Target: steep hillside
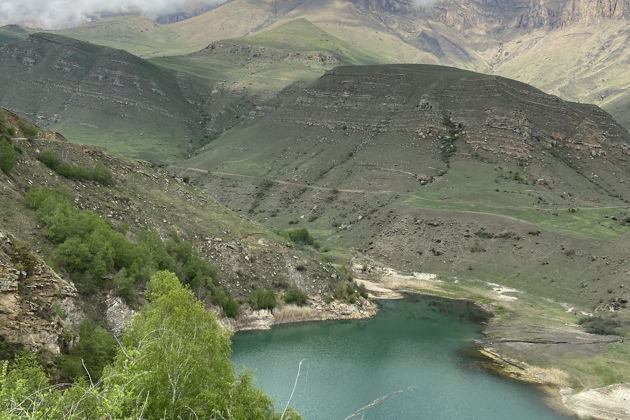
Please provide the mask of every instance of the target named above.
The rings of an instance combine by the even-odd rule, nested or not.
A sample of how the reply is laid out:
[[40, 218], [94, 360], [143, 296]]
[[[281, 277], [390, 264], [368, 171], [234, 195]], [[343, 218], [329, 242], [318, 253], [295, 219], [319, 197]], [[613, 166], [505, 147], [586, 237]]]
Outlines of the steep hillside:
[[16, 25], [8, 25], [6, 26], [0, 27], [0, 45], [7, 45], [23, 41], [29, 36], [29, 32], [26, 29]]
[[[265, 287], [280, 293], [291, 286], [320, 299], [331, 292], [337, 281], [337, 269], [329, 263], [318, 260], [318, 253], [310, 246], [300, 246], [260, 225], [243, 218], [215, 202], [199, 189], [151, 164], [118, 157], [100, 149], [69, 143], [59, 135], [42, 131], [4, 110], [0, 110], [0, 134], [12, 136], [28, 134], [31, 138], [13, 137], [11, 143], [17, 154], [16, 165], [6, 173], [0, 170], [0, 270], [3, 280], [0, 296], [0, 338], [8, 344], [57, 354], [68, 347], [79, 323], [87, 316], [119, 333], [132, 310], [127, 303], [138, 307], [143, 303], [141, 281], [121, 295], [117, 280], [121, 272], [107, 272], [97, 279], [97, 288], [91, 286], [78, 268], [88, 261], [90, 269], [98, 265], [92, 259], [101, 257], [106, 236], [99, 236], [98, 242], [89, 242], [89, 251], [81, 262], [60, 262], [60, 255], [88, 245], [76, 243], [72, 248], [62, 252], [64, 245], [55, 240], [57, 234], [88, 231], [88, 220], [95, 220], [92, 212], [106, 222], [102, 226], [122, 241], [140, 242], [148, 230], [155, 232], [166, 242], [175, 233], [179, 241], [188, 241], [201, 258], [216, 269], [215, 286], [222, 288], [242, 303], [246, 303], [255, 289]], [[71, 207], [58, 208], [44, 216], [32, 207], [32, 196], [25, 197], [38, 188], [48, 188], [69, 199]], [[111, 175], [105, 181], [101, 178], [90, 179], [85, 174], [98, 166]], [[64, 213], [70, 217], [57, 233], [51, 233], [51, 219], [64, 220]], [[237, 318], [237, 325], [248, 326], [247, 309], [245, 304], [243, 319]], [[52, 166], [47, 156], [58, 156], [60, 163]], [[188, 253], [186, 242], [180, 242], [179, 252]], [[216, 308], [209, 296], [205, 296], [206, 302]]]
[[0, 104], [34, 120], [44, 127], [60, 131], [83, 143], [104, 146], [115, 152], [157, 161], [173, 161], [183, 157], [203, 140], [203, 114], [206, 98], [204, 85], [184, 76], [174, 74], [121, 50], [102, 47], [56, 35], [39, 33], [30, 36], [26, 41], [0, 47]]
[[202, 153], [181, 165], [222, 202], [272, 226], [304, 225], [327, 240], [327, 245], [350, 254], [365, 253], [375, 259], [416, 271], [431, 271], [447, 275], [488, 279], [534, 293], [594, 307], [616, 298], [628, 299], [624, 283], [630, 222], [627, 198], [630, 193], [630, 135], [597, 107], [569, 103], [513, 80], [436, 66], [380, 66], [338, 67], [307, 87], [285, 90], [277, 109], [266, 116], [228, 132], [204, 148]]

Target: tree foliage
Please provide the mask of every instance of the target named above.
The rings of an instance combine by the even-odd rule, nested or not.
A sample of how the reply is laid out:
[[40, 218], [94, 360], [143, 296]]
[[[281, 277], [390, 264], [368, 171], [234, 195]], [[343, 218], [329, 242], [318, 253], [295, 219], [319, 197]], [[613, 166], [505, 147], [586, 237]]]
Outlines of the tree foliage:
[[38, 156], [38, 160], [54, 171], [58, 174], [68, 179], [94, 181], [104, 185], [111, 185], [113, 182], [113, 178], [111, 173], [103, 164], [99, 163], [91, 167], [87, 167], [82, 165], [63, 163], [56, 153], [51, 150], [43, 150]]
[[0, 136], [0, 168], [4, 173], [9, 174], [16, 164], [16, 154], [15, 150], [13, 146], [8, 139], [4, 136]]
[[61, 356], [56, 364], [69, 380], [75, 380], [87, 375], [89, 379], [96, 380], [100, 379], [103, 368], [112, 361], [116, 353], [117, 347], [115, 340], [108, 331], [88, 319], [81, 323], [79, 330], [79, 340], [71, 349], [68, 354]]
[[276, 300], [276, 296], [273, 290], [265, 288], [259, 288], [254, 290], [251, 294], [249, 298], [249, 302], [252, 308], [256, 310], [265, 309], [274, 309], [277, 303]]
[[[27, 419], [191, 419], [212, 418], [254, 420], [279, 419], [271, 400], [253, 386], [249, 376], [236, 374], [230, 360], [230, 334], [221, 327], [212, 313], [206, 311], [190, 289], [182, 285], [174, 273], [158, 272], [150, 280], [147, 294], [149, 302], [133, 320], [118, 349], [113, 363], [105, 368], [100, 382], [92, 384], [82, 380], [69, 387], [53, 387], [33, 354], [19, 355], [9, 370], [7, 361], [0, 363], [0, 419]], [[300, 419], [293, 411], [285, 419]]]
[[156, 231], [148, 230], [139, 233], [137, 242], [132, 242], [121, 233], [116, 231], [101, 217], [90, 211], [81, 211], [75, 208], [68, 193], [57, 190], [34, 188], [26, 194], [26, 204], [35, 209], [39, 218], [45, 226], [44, 235], [57, 245], [53, 252], [52, 259], [56, 267], [69, 273], [82, 292], [93, 293], [104, 287], [114, 287], [118, 294], [128, 299], [132, 299], [137, 286], [143, 285], [153, 273], [159, 270], [168, 270], [176, 273], [182, 282], [189, 285], [200, 298], [208, 298], [214, 303], [222, 307], [227, 316], [236, 316], [238, 312], [238, 303], [226, 294], [223, 289], [215, 285], [216, 269], [200, 257], [189, 242], [180, 240], [174, 233], [164, 242]]

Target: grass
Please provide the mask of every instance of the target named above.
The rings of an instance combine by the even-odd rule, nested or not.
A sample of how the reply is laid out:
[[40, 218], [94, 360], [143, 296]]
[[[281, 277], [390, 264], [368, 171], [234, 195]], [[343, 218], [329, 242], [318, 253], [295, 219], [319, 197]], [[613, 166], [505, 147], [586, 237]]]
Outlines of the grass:
[[564, 234], [596, 239], [613, 239], [630, 231], [630, 227], [622, 225], [612, 220], [624, 208], [606, 208], [602, 209], [592, 208], [582, 208], [576, 213], [570, 213], [567, 208], [560, 209], [522, 208], [492, 206], [482, 203], [477, 204], [427, 198], [417, 195], [413, 195], [405, 202], [409, 205], [417, 207], [450, 211], [496, 215], [508, 219], [532, 224], [544, 229]]
[[0, 27], [0, 46], [12, 44], [20, 42], [24, 40], [28, 37], [29, 33], [26, 29], [16, 26], [7, 25], [7, 26]]
[[152, 132], [136, 127], [129, 131], [122, 129], [100, 129], [88, 127], [67, 121], [51, 126], [52, 130], [64, 133], [65, 136], [75, 142], [88, 145], [102, 147], [114, 153], [154, 162], [172, 163], [182, 159], [186, 154], [179, 143], [171, 141], [176, 134], [156, 131]]
[[[247, 37], [228, 39], [215, 43], [212, 48], [206, 48], [194, 54], [152, 58], [150, 62], [168, 69], [186, 73], [205, 80], [211, 85], [219, 84], [223, 87], [233, 90], [246, 89], [250, 94], [270, 96], [295, 82], [314, 80], [333, 67], [340, 64], [369, 64], [381, 62], [377, 55], [358, 49], [345, 41], [322, 30], [305, 19], [297, 19], [263, 32]], [[322, 54], [334, 57], [333, 60], [319, 58]], [[247, 50], [252, 47], [258, 47], [254, 52]], [[239, 47], [244, 49], [236, 53]]]
[[271, 29], [248, 37], [226, 40], [226, 42], [233, 42], [237, 44], [263, 46], [303, 54], [312, 54], [327, 53], [333, 55], [343, 64], [374, 64], [382, 61], [379, 56], [368, 51], [364, 51], [314, 25], [305, 18], [293, 20]]

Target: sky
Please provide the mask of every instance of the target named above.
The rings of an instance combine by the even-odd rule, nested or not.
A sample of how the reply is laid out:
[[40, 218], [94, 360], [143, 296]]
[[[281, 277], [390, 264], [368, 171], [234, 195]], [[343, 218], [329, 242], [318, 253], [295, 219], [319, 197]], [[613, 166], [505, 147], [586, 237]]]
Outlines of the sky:
[[226, 0], [0, 0], [0, 24], [19, 24], [48, 29], [57, 29], [75, 26], [105, 16], [119, 14], [141, 13], [150, 18], [221, 3]]

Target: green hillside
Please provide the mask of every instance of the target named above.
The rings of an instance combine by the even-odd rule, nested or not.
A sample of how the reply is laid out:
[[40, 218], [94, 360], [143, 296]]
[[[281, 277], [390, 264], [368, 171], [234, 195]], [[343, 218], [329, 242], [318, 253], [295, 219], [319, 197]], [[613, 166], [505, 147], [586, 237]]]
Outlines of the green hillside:
[[[325, 239], [328, 246], [348, 254], [363, 253], [411, 271], [426, 270], [452, 276], [478, 276], [544, 296], [595, 306], [623, 292], [623, 259], [630, 227], [628, 198], [630, 172], [624, 162], [630, 136], [605, 113], [594, 107], [567, 103], [521, 83], [502, 78], [436, 66], [348, 66], [335, 69], [305, 88], [290, 89], [281, 95], [281, 106], [264, 117], [231, 130], [205, 147], [202, 153], [177, 166], [209, 171], [197, 179], [226, 204], [272, 226], [285, 227], [294, 224], [307, 227]], [[603, 251], [617, 262], [609, 266], [594, 257]]]
[[0, 48], [0, 104], [21, 114], [37, 120], [44, 127], [63, 132], [78, 142], [106, 147], [113, 152], [159, 161], [174, 161], [182, 158], [203, 142], [203, 110], [207, 95], [205, 86], [195, 80], [174, 74], [126, 52], [79, 41], [57, 35], [39, 33], [32, 35], [25, 41]]
[[8, 25], [6, 26], [0, 27], [0, 46], [12, 44], [20, 42], [29, 37], [29, 33], [26, 29], [16, 25]]
[[224, 40], [217, 42], [198, 52], [187, 55], [153, 58], [151, 62], [169, 69], [186, 73], [206, 80], [213, 85], [219, 84], [223, 88], [234, 91], [244, 91], [251, 95], [271, 96], [292, 83], [299, 81], [312, 81], [331, 68], [341, 64], [370, 64], [380, 62], [377, 56], [354, 47], [348, 43], [320, 29], [304, 19], [298, 19], [252, 36]]

